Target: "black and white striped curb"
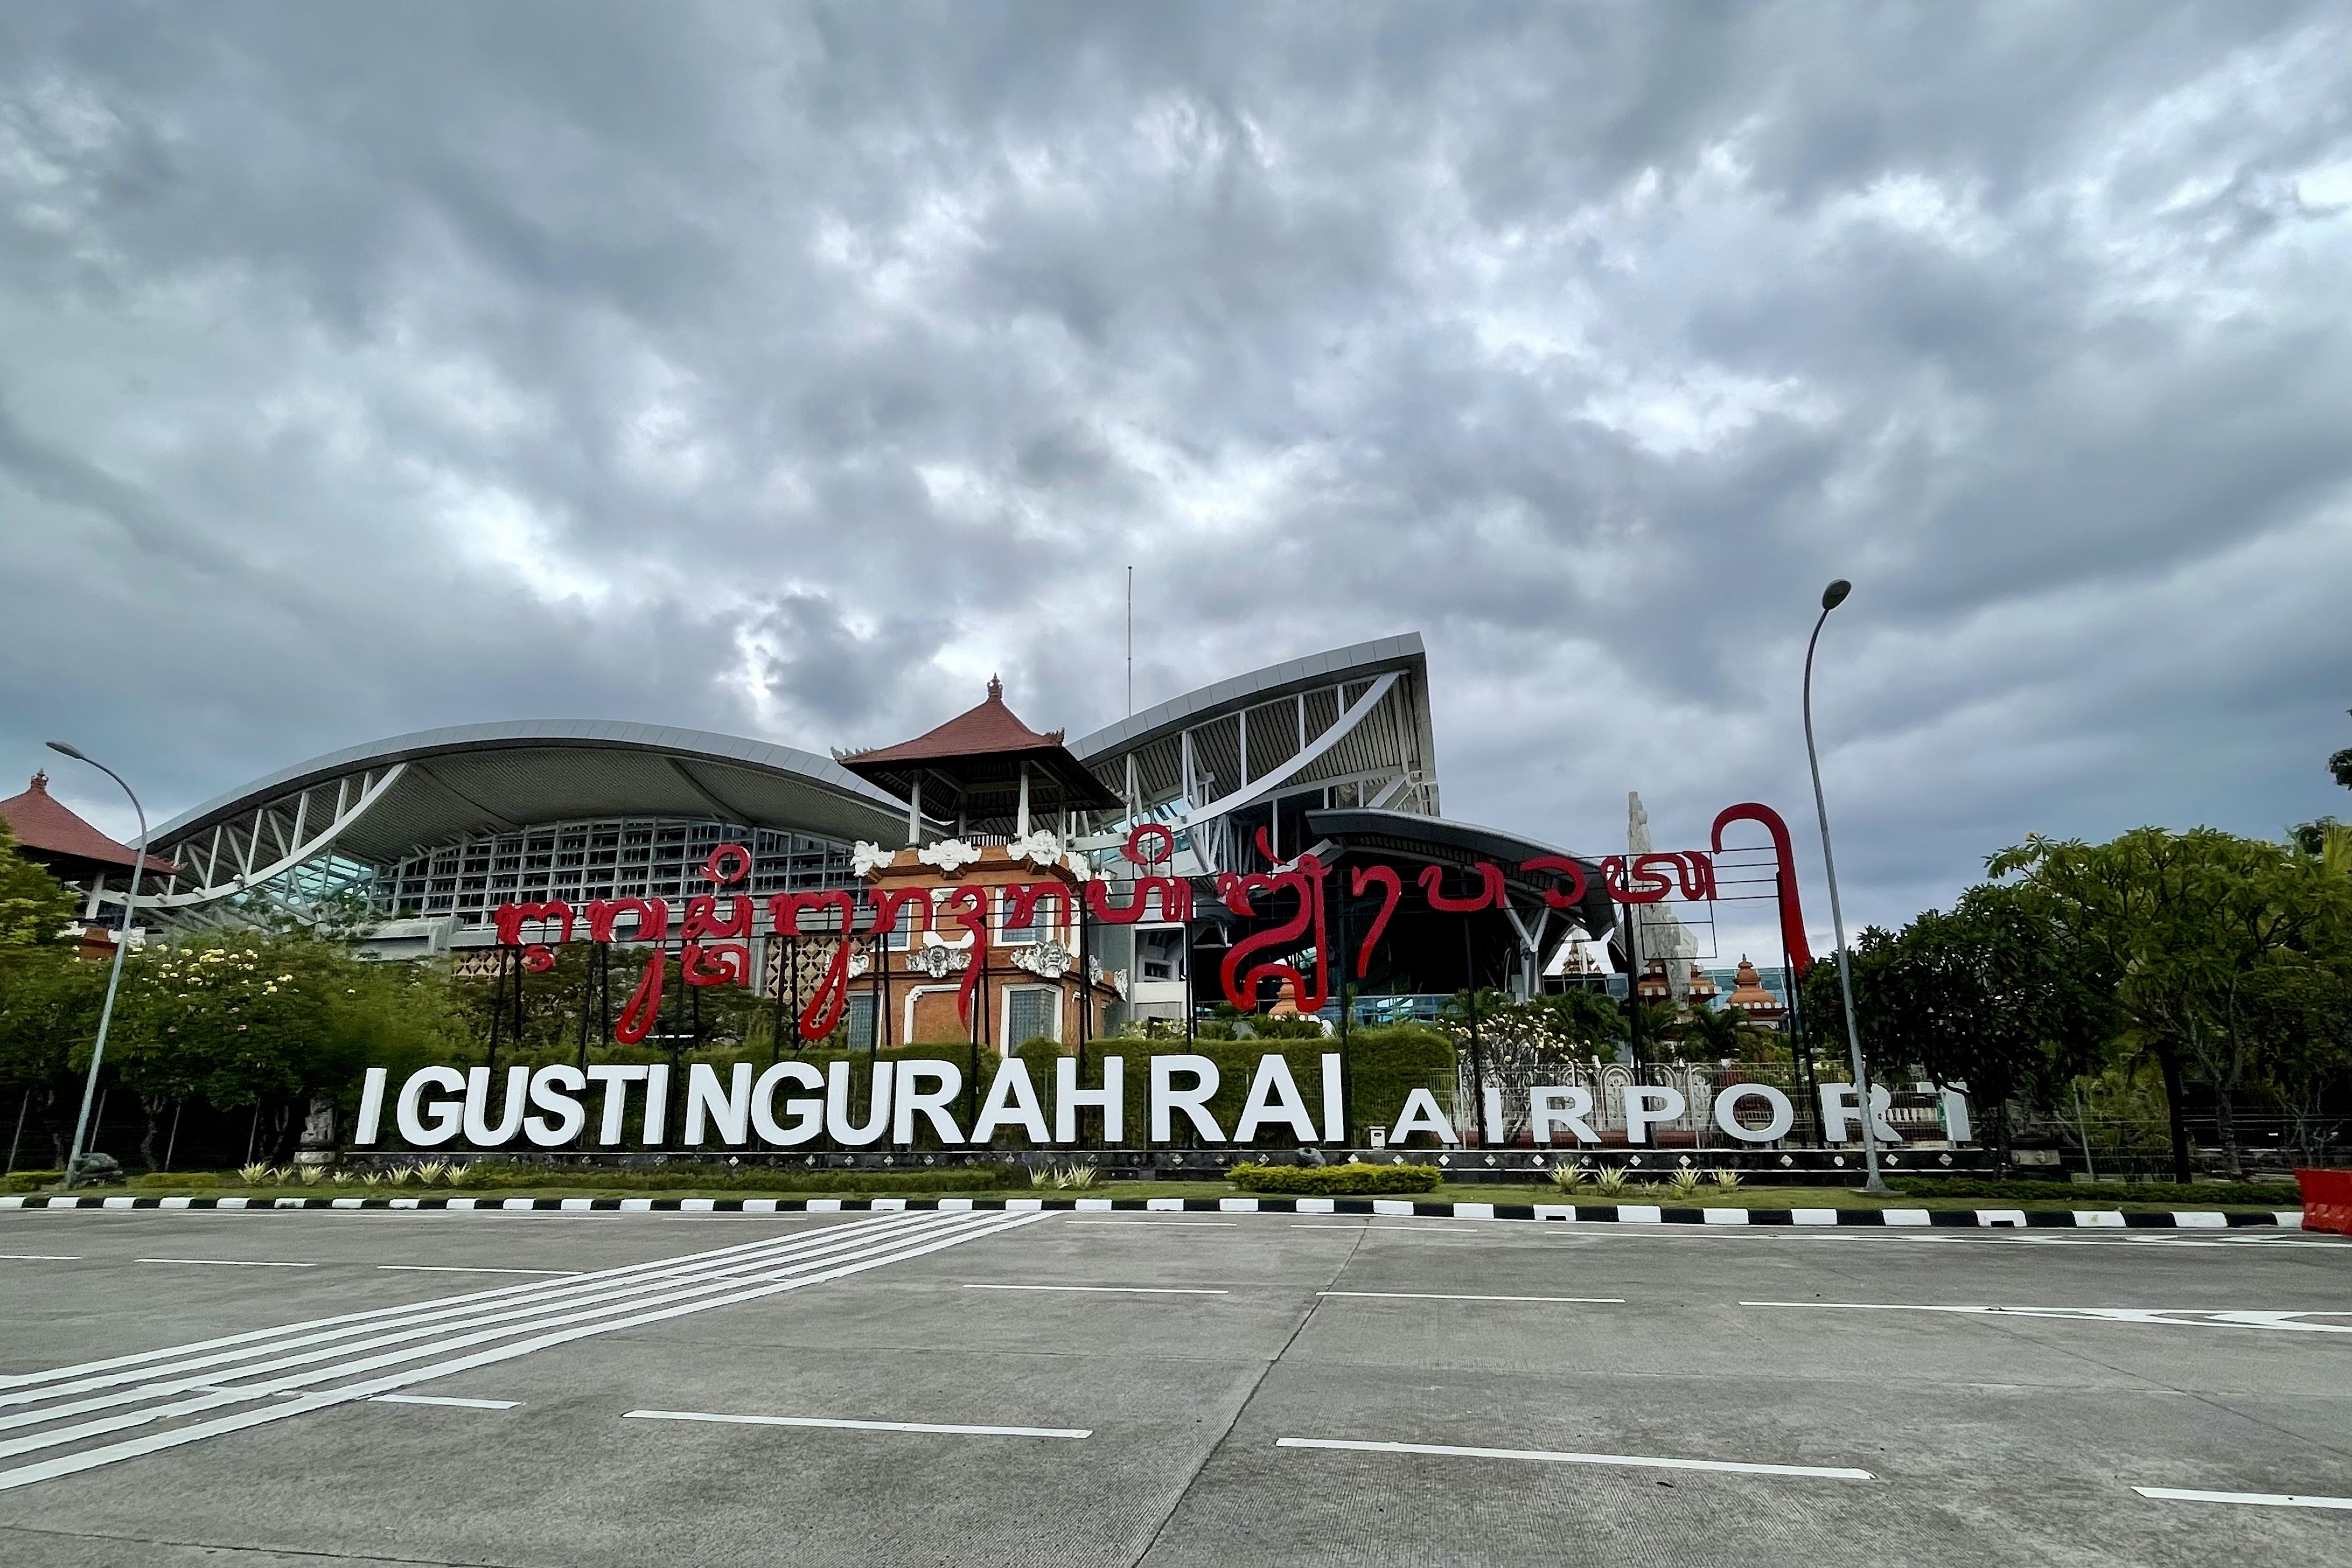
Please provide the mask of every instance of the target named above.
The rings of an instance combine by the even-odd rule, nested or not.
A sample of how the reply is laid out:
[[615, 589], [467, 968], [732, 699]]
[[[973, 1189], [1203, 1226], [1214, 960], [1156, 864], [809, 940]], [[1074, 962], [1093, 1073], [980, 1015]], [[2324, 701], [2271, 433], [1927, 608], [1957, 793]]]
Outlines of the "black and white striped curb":
[[1324, 1214], [1444, 1218], [1750, 1227], [1855, 1227], [1963, 1228], [2138, 1228], [2181, 1229], [2301, 1227], [2302, 1211], [2242, 1209], [2171, 1211], [1877, 1208], [1758, 1208], [1617, 1205], [1612, 1206], [1409, 1201], [1402, 1199], [1289, 1197], [1245, 1198], [896, 1197], [720, 1198], [505, 1198], [464, 1197], [0, 1197], [0, 1209], [185, 1210], [295, 1209], [591, 1213], [705, 1212], [762, 1214], [932, 1210]]

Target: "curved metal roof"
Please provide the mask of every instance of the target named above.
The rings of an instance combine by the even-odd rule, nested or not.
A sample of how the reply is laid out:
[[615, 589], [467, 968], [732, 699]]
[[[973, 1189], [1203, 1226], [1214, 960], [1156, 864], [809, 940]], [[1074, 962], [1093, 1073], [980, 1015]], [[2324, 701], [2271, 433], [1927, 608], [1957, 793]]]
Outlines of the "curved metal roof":
[[[1393, 671], [1407, 672], [1426, 681], [1425, 650], [1418, 632], [1405, 633], [1293, 659], [1223, 680], [1148, 708], [1067, 744], [1072, 753], [1093, 765], [1188, 727], [1197, 727], [1215, 718], [1309, 689]], [[1427, 709], [1424, 696], [1419, 713], [1427, 751]]]
[[826, 757], [748, 738], [649, 724], [584, 720], [507, 722], [438, 728], [399, 736], [324, 755], [265, 777], [171, 819], [152, 834], [158, 846], [182, 841], [310, 791], [401, 768], [388, 789], [337, 834], [335, 852], [361, 860], [387, 861], [419, 844], [531, 823], [604, 816], [708, 816], [845, 840], [904, 832], [905, 808]]

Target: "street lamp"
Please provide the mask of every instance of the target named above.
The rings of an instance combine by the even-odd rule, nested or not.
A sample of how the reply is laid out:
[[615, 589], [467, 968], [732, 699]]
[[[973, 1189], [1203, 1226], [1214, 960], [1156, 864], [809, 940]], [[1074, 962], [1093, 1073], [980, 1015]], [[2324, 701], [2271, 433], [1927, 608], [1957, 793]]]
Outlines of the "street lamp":
[[148, 831], [142, 806], [126, 781], [113, 770], [66, 742], [52, 740], [47, 743], [50, 749], [99, 768], [124, 789], [137, 814], [139, 831], [133, 849], [131, 883], [124, 896], [111, 967], [99, 1028], [64, 1181], [68, 1190], [76, 1184], [86, 1139], [128, 939], [133, 900], [143, 874]]
[[1880, 1196], [1889, 1192], [1880, 1175], [1873, 1093], [1859, 1039], [1851, 972], [1828, 821], [1813, 733], [1811, 689], [1815, 647], [1829, 613], [1846, 600], [1853, 588], [1848, 580], [1832, 580], [1822, 595], [1822, 612], [1808, 644], [1803, 678], [1803, 716], [1806, 744], [1820, 824], [1832, 908], [1836, 951], [1867, 1175], [1864, 1191]]

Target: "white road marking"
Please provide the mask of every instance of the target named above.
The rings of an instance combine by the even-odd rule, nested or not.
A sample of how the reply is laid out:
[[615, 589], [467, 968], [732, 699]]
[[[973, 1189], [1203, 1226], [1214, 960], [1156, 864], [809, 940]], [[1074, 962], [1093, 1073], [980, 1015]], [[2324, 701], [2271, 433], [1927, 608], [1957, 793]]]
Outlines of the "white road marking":
[[377, 1269], [396, 1271], [418, 1271], [578, 1277], [586, 1271], [581, 1270], [477, 1267], [412, 1265], [375, 1265]]
[[[429, 1382], [586, 1337], [779, 1294], [908, 1260], [1034, 1222], [1038, 1213], [946, 1215], [887, 1211], [869, 1220], [569, 1281], [535, 1282], [400, 1309], [386, 1309], [1, 1380], [0, 1405], [25, 1405], [161, 1375], [164, 1381], [7, 1418], [0, 1427], [41, 1425], [109, 1406], [135, 1406], [120, 1414], [0, 1442], [0, 1458], [294, 1391], [291, 1400], [0, 1470], [1, 1491]], [[173, 1375], [385, 1328], [398, 1330], [383, 1337], [175, 1380]], [[252, 1376], [303, 1364], [312, 1370], [221, 1392], [200, 1392], [212, 1378]], [[325, 1391], [302, 1392], [306, 1386], [373, 1372], [383, 1375]], [[429, 1341], [355, 1360], [335, 1358], [420, 1339]], [[411, 1326], [453, 1317], [466, 1320], [424, 1328]], [[191, 1356], [226, 1343], [245, 1348]], [[414, 1365], [457, 1350], [471, 1353]], [[148, 1369], [118, 1375], [114, 1369], [134, 1364]]]
[[2200, 1501], [2276, 1507], [2294, 1507], [2345, 1511], [2352, 1511], [2352, 1498], [2301, 1494], [2273, 1494], [2135, 1486], [2133, 1490], [2143, 1497], [2162, 1500]]
[[2327, 1310], [2167, 1309], [1990, 1305], [1744, 1301], [1737, 1304], [1746, 1307], [1904, 1312], [1988, 1316], [2023, 1317], [2057, 1321], [2099, 1322], [2168, 1326], [2196, 1326], [2352, 1334], [2352, 1324], [2304, 1321], [2314, 1318], [2352, 1316], [2352, 1312]]
[[521, 1402], [516, 1401], [388, 1393], [373, 1396], [369, 1402], [493, 1410], [518, 1408]]
[[1277, 1439], [1277, 1448], [1309, 1448], [1622, 1467], [1862, 1480], [1877, 1479], [1868, 1470], [1841, 1467], [1815, 1467], [1642, 1456], [1530, 1450], [1411, 1443], [1286, 1437]]
[[1148, 1287], [1112, 1287], [998, 1283], [966, 1283], [961, 1288], [990, 1291], [1049, 1291], [1087, 1293], [1208, 1295], [1228, 1295], [1230, 1291], [1220, 1289]]
[[0, 1260], [80, 1260], [78, 1255], [38, 1255], [18, 1254], [0, 1254]]
[[1410, 1233], [1439, 1233], [1478, 1234], [1478, 1228], [1465, 1226], [1426, 1225], [1317, 1223], [1294, 1223], [1290, 1228], [1401, 1231]]
[[877, 1431], [1076, 1439], [1091, 1437], [1091, 1429], [899, 1422], [731, 1414], [635, 1410], [625, 1413], [624, 1418], [630, 1418]]
[[1109, 1220], [1073, 1219], [1066, 1222], [1072, 1225], [1136, 1228], [1157, 1227], [1212, 1227], [1233, 1228], [1238, 1225], [1239, 1221], [1226, 1220]]
[[297, 1262], [204, 1259], [176, 1259], [146, 1258], [131, 1260], [137, 1264], [197, 1265], [211, 1266], [307, 1269], [317, 1266], [310, 1262]]
[[1362, 1299], [1390, 1299], [1469, 1301], [1531, 1302], [1589, 1304], [1624, 1304], [1624, 1298], [1592, 1298], [1553, 1296], [1538, 1296], [1324, 1291], [1317, 1292], [1318, 1296]]

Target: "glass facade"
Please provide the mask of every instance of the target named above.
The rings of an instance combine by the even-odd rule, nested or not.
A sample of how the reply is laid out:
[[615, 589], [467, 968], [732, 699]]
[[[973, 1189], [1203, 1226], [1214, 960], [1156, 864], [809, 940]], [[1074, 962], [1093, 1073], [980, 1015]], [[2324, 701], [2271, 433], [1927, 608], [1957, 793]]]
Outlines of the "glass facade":
[[740, 843], [753, 852], [749, 879], [726, 890], [755, 895], [856, 885], [846, 842], [711, 820], [625, 818], [559, 822], [476, 837], [416, 851], [381, 871], [372, 888], [372, 912], [383, 918], [456, 916], [467, 925], [486, 925], [497, 905], [510, 901], [564, 901], [577, 907], [595, 898], [660, 897], [674, 903], [712, 889], [699, 870], [709, 852], [722, 843]]

